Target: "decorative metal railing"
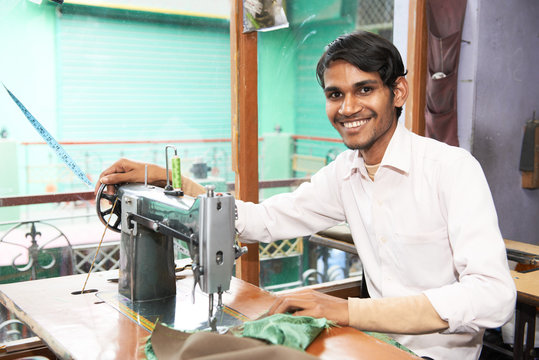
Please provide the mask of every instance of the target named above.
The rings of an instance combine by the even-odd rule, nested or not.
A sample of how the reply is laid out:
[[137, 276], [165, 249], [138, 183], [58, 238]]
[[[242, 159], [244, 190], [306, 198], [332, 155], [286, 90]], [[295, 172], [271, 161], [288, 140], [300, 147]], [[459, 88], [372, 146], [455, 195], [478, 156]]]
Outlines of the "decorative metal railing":
[[[47, 222], [39, 220], [19, 221], [0, 237], [0, 246], [9, 245], [20, 249], [23, 252], [18, 252], [11, 260], [11, 265], [14, 270], [19, 273], [30, 273], [30, 280], [37, 279], [40, 272], [52, 269], [58, 262], [57, 257], [53, 253], [53, 249], [64, 248], [71, 249], [71, 244], [65, 234], [57, 227]], [[38, 226], [48, 228], [53, 230], [46, 233], [46, 237], [43, 237], [43, 233], [38, 230]], [[25, 243], [15, 239], [23, 234], [25, 239], [30, 240]], [[25, 226], [30, 228], [28, 232], [22, 230]], [[22, 264], [22, 258], [28, 259]]]

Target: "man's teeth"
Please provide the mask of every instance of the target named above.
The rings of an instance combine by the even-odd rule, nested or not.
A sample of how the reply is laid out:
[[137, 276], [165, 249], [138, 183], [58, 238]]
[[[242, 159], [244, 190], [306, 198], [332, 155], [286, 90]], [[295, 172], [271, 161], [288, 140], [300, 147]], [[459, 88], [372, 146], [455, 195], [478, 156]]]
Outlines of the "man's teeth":
[[343, 123], [343, 125], [346, 129], [347, 128], [359, 127], [365, 124], [368, 120], [358, 120], [360, 121], [347, 122]]

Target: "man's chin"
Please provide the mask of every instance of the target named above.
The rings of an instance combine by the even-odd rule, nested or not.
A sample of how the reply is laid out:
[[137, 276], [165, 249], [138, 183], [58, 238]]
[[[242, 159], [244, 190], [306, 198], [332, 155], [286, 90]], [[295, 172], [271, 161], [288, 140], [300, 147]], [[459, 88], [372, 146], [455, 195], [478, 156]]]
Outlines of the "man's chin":
[[360, 145], [352, 144], [346, 144], [345, 142], [345, 144], [348, 149], [355, 150], [362, 150], [365, 148], [361, 146]]
[[344, 143], [346, 147], [352, 150], [364, 150], [369, 149], [372, 145], [372, 143], [366, 143], [368, 144], [354, 142], [352, 141], [343, 140]]

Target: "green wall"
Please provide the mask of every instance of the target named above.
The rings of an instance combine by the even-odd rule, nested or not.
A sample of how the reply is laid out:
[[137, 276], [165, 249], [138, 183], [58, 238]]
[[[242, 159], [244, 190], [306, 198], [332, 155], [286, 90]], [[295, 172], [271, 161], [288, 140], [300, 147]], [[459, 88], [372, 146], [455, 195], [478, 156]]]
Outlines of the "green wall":
[[[54, 6], [36, 4], [26, 0], [2, 0], [0, 7], [0, 44], [2, 51], [0, 58], [0, 81], [20, 99], [24, 99], [24, 104], [31, 113], [41, 115], [37, 118], [49, 131], [53, 136], [57, 136], [56, 107], [55, 36], [55, 21]], [[0, 88], [0, 128], [5, 128], [8, 133], [8, 139], [20, 142], [41, 141], [40, 137], [11, 99], [5, 90]], [[47, 153], [42, 151], [36, 151], [26, 155], [22, 147], [18, 145], [17, 166], [16, 174], [11, 173], [15, 178], [19, 177], [21, 185], [17, 191], [24, 192], [27, 181], [27, 174], [24, 165], [26, 156], [32, 156], [37, 164], [48, 164]], [[8, 155], [3, 153], [2, 157]]]
[[278, 127], [284, 132], [295, 133], [295, 118], [296, 66], [297, 44], [294, 32], [290, 29], [281, 29], [275, 31], [258, 34], [258, 78], [259, 134], [272, 133]]
[[[3, 0], [0, 9], [0, 43], [2, 47], [2, 55], [0, 59], [0, 81], [14, 93], [20, 99], [24, 99], [24, 103], [31, 112], [43, 114], [38, 120], [55, 136], [57, 130], [56, 121], [55, 23], [54, 6], [36, 4], [26, 0]], [[20, 111], [9, 97], [7, 93], [2, 89], [0, 93], [0, 128], [4, 127], [8, 130], [10, 137], [27, 141], [35, 141], [41, 138], [35, 133], [30, 131], [31, 127]]]

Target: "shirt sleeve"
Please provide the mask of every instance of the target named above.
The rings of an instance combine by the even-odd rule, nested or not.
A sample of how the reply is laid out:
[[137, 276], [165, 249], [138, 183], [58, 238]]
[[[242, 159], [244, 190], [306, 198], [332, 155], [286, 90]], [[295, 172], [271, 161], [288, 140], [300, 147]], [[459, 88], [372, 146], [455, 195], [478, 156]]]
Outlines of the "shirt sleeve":
[[260, 241], [267, 242], [309, 235], [338, 224], [345, 220], [343, 207], [340, 198], [340, 185], [337, 179], [339, 175], [337, 163], [339, 159], [337, 159], [312, 176], [311, 181], [301, 184], [294, 192], [275, 195], [259, 204], [255, 204], [250, 202], [236, 201], [238, 216], [236, 227], [241, 241], [246, 242]]
[[349, 325], [361, 330], [400, 334], [423, 334], [441, 331], [448, 328], [447, 322], [441, 320], [439, 316], [428, 299], [424, 294], [420, 294], [413, 296], [380, 298], [376, 299], [368, 298], [349, 298], [348, 303]]
[[424, 292], [442, 319], [449, 323], [449, 327], [445, 332], [454, 333], [478, 331], [482, 328], [494, 328], [503, 325], [512, 315], [515, 307], [516, 293], [514, 282], [509, 271], [504, 243], [499, 229], [497, 217], [492, 197], [484, 174], [478, 162], [470, 155], [466, 153], [440, 171], [439, 183], [441, 200], [447, 210], [448, 235], [453, 254], [453, 265], [458, 276], [458, 281], [452, 284]]

